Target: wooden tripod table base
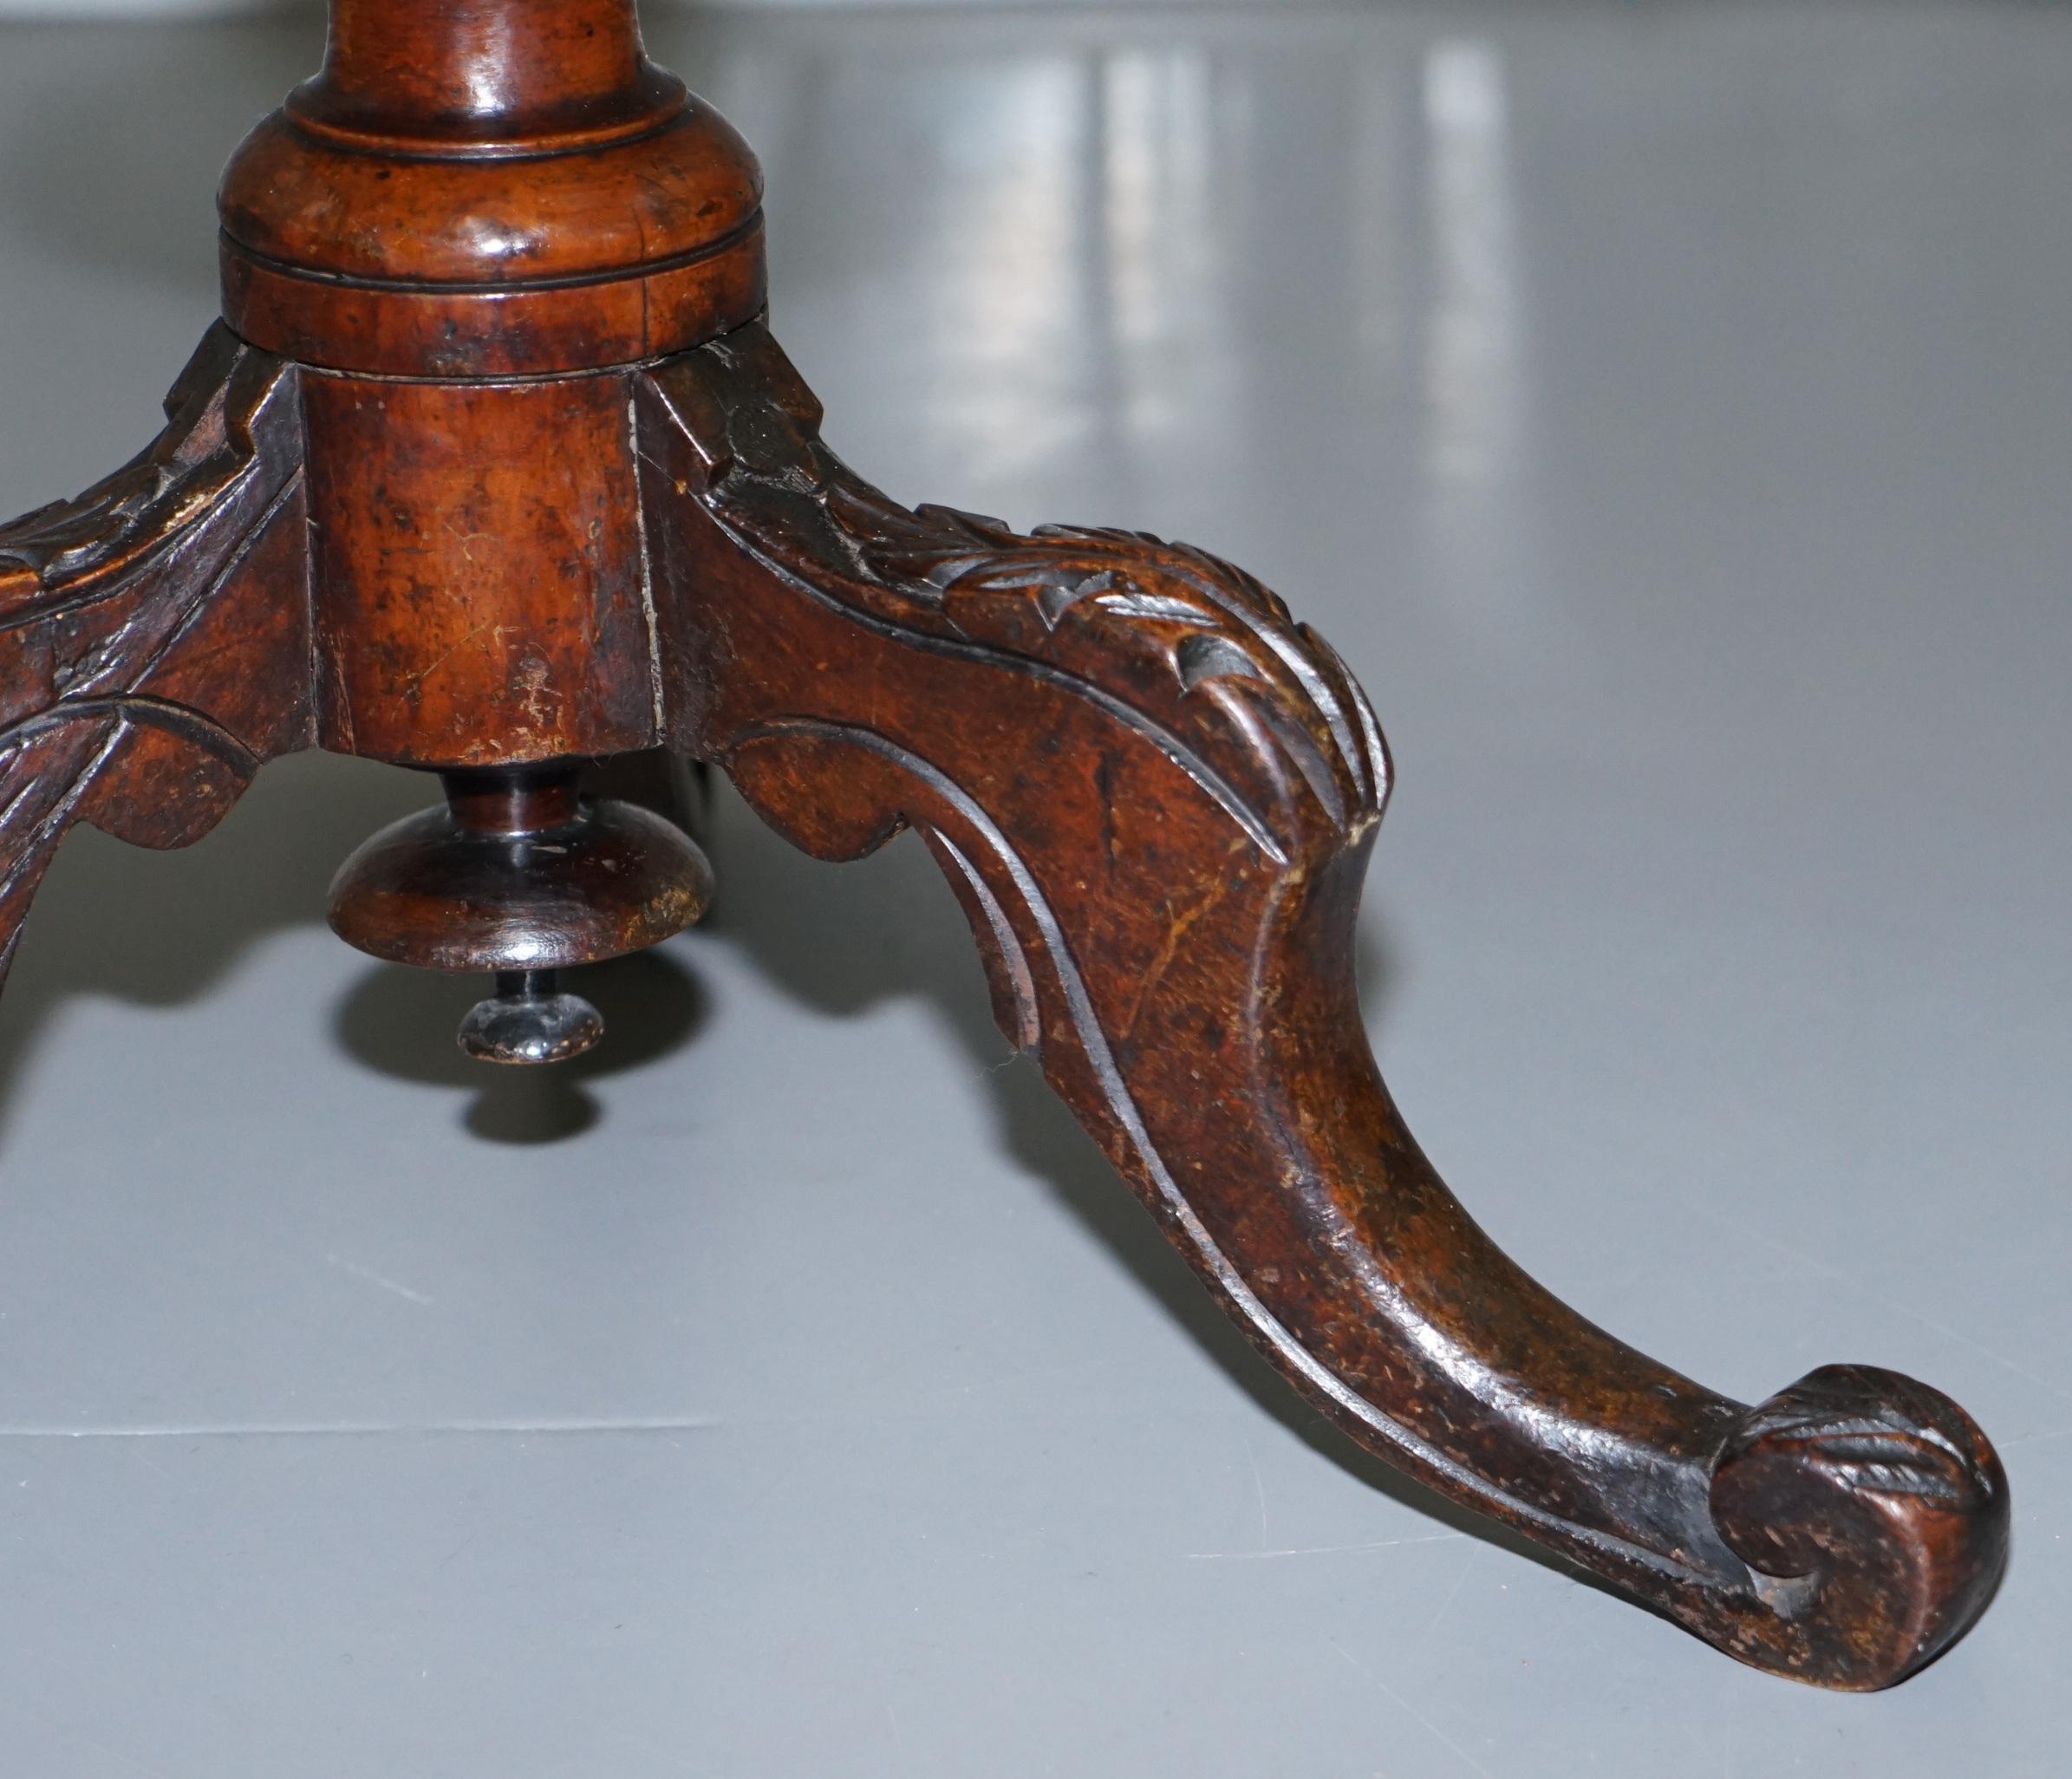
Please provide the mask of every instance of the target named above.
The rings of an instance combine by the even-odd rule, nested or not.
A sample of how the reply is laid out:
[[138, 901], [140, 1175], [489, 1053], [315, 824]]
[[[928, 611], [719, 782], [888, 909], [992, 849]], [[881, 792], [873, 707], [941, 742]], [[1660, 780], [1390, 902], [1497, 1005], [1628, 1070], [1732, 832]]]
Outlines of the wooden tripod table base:
[[659, 757], [715, 762], [770, 824], [817, 858], [853, 860], [912, 827], [942, 865], [983, 950], [997, 1013], [1266, 1357], [1356, 1442], [1453, 1500], [1502, 1521], [1745, 1662], [1818, 1685], [1868, 1690], [1900, 1681], [1961, 1637], [1991, 1598], [2008, 1548], [2008, 1485], [1985, 1436], [1945, 1396], [1880, 1369], [1825, 1366], [1753, 1409], [1710, 1393], [1587, 1323], [1504, 1258], [1450, 1195], [1403, 1125], [1370, 1057], [1352, 981], [1354, 915], [1391, 770], [1377, 720], [1344, 661], [1253, 577], [1204, 553], [1133, 533], [1008, 525], [942, 508], [904, 509], [851, 473], [820, 441], [820, 409], [765, 327], [759, 173], [738, 136], [642, 55], [631, 0], [335, 0], [327, 68], [240, 149], [223, 186], [225, 313], [167, 401], [168, 427], [145, 455], [87, 494], [0, 530], [0, 957], [64, 831], [81, 820], [148, 847], [199, 839], [270, 758], [316, 746], [441, 773], [447, 805], [375, 839], [340, 873], [333, 923], [377, 956], [498, 976], [499, 995], [470, 1019], [469, 1047], [496, 1060], [551, 1060], [596, 1040], [596, 1020], [552, 972], [653, 943], [698, 918], [710, 877], [681, 827], [583, 790], [584, 764]]

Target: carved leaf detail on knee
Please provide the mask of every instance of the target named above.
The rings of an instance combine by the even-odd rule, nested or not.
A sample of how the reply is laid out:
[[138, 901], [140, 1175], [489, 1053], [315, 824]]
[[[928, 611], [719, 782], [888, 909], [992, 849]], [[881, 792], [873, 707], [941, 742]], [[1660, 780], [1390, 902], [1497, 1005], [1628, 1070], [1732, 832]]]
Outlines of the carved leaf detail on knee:
[[84, 820], [139, 844], [166, 848], [196, 840], [227, 811], [263, 761], [308, 743], [309, 596], [297, 372], [285, 362], [246, 346], [219, 324], [207, 336], [166, 400], [167, 427], [145, 453], [86, 492], [0, 526], [0, 975], [10, 958], [29, 902], [66, 829]]

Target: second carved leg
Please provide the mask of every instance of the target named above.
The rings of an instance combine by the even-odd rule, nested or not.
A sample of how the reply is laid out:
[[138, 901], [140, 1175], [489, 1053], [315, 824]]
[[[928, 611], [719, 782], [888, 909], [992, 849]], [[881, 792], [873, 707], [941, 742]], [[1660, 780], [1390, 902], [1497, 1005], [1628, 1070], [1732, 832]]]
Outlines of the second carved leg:
[[140, 845], [167, 849], [197, 841], [222, 818], [265, 760], [311, 745], [311, 599], [299, 373], [282, 360], [244, 345], [218, 323], [166, 398], [167, 427], [146, 453], [84, 494], [0, 526], [0, 981], [4, 980], [31, 898], [66, 831], [81, 820]]
[[818, 441], [818, 408], [762, 328], [752, 327], [657, 368], [641, 387], [643, 475], [668, 694], [681, 744], [722, 764], [766, 818], [818, 857], [853, 859], [913, 826], [942, 863], [982, 943], [999, 1014], [1267, 1358], [1359, 1443], [1454, 1499], [1510, 1523], [1744, 1661], [1819, 1685], [1866, 1690], [1899, 1681], [1960, 1636], [1987, 1602], [2004, 1561], [2009, 1506], [2003, 1469], [1980, 1430], [1938, 1391], [1886, 1371], [1829, 1365], [1754, 1408], [1723, 1398], [1626, 1346], [1564, 1306], [1503, 1256], [1450, 1196], [1403, 1125], [1372, 1062], [1358, 1011], [1351, 948], [1362, 877], [1390, 785], [1376, 720], [1343, 663], [1254, 579], [1201, 553], [1130, 534], [1052, 530], [1026, 538], [990, 519], [897, 505], [851, 475]]

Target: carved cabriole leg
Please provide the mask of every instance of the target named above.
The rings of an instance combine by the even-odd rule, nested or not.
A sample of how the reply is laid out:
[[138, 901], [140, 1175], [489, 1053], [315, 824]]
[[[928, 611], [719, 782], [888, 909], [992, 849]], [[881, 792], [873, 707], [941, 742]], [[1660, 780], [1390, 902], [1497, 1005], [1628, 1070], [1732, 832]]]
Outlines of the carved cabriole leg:
[[208, 336], [166, 400], [167, 427], [145, 453], [85, 494], [0, 527], [0, 980], [3, 981], [31, 896], [66, 829], [81, 820], [140, 845], [168, 849], [197, 841], [225, 814], [263, 761], [309, 745], [310, 612], [298, 375], [283, 362], [246, 347], [219, 323]]
[[1356, 904], [1390, 770], [1374, 717], [1339, 660], [1251, 577], [1199, 553], [1133, 535], [1049, 530], [1025, 538], [989, 519], [898, 506], [852, 476], [818, 440], [818, 407], [759, 326], [659, 367], [642, 388], [646, 504], [678, 740], [725, 766], [765, 818], [816, 857], [856, 858], [911, 824], [942, 861], [983, 944], [1003, 1030], [1040, 1055], [1046, 1075], [1268, 1358], [1358, 1442], [1457, 1501], [1506, 1521], [1749, 1663], [1819, 1684], [1862, 1690], [1893, 1684], [1945, 1649], [1981, 1611], [2003, 1566], [2009, 1515], [2004, 1476], [1984, 1435], [1945, 1397], [1888, 1372], [1829, 1366], [1752, 1411], [1650, 1361], [1574, 1314], [1501, 1254], [1450, 1195], [1400, 1122], [1372, 1060], [1357, 1009], [1351, 950]]

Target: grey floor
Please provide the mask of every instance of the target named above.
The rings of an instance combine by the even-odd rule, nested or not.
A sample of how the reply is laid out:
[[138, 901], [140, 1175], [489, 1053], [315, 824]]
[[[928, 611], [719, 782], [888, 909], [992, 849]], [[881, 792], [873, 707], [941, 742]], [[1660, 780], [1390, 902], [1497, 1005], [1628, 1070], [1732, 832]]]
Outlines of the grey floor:
[[[1377, 9], [655, 22], [653, 42], [757, 140], [770, 171], [779, 331], [828, 401], [836, 444], [902, 497], [1179, 532], [1255, 566], [1332, 636], [1377, 696], [1401, 770], [1365, 914], [1366, 1008], [1385, 1066], [1425, 1143], [1486, 1224], [1560, 1292], [1664, 1359], [1751, 1399], [1830, 1359], [1891, 1364], [1948, 1388], [1999, 1440], [2017, 1502], [2012, 1574], [1971, 1641], [1896, 1694], [1834, 1698], [1742, 1671], [1669, 1627], [1443, 1519], [1314, 1425], [1220, 1321], [1026, 1064], [1008, 1064], [950, 896], [911, 843], [842, 871], [795, 857], [732, 804], [717, 824], [725, 909], [707, 929], [594, 980], [619, 1041], [561, 1078], [483, 1078], [450, 1050], [470, 987], [377, 968], [329, 938], [321, 896], [336, 860], [426, 787], [364, 763], [288, 762], [201, 848], [163, 857], [78, 835], [45, 888], [0, 1020], [0, 1772], [10, 1779], [756, 1776], [1149, 1776], [2051, 1775], [2072, 1766], [2072, 1335], [2067, 1315], [2072, 730], [2072, 12], [2040, 7]], [[69, 492], [128, 454], [211, 309], [213, 170], [316, 50], [309, 20], [239, 27], [0, 30], [0, 508]]]

